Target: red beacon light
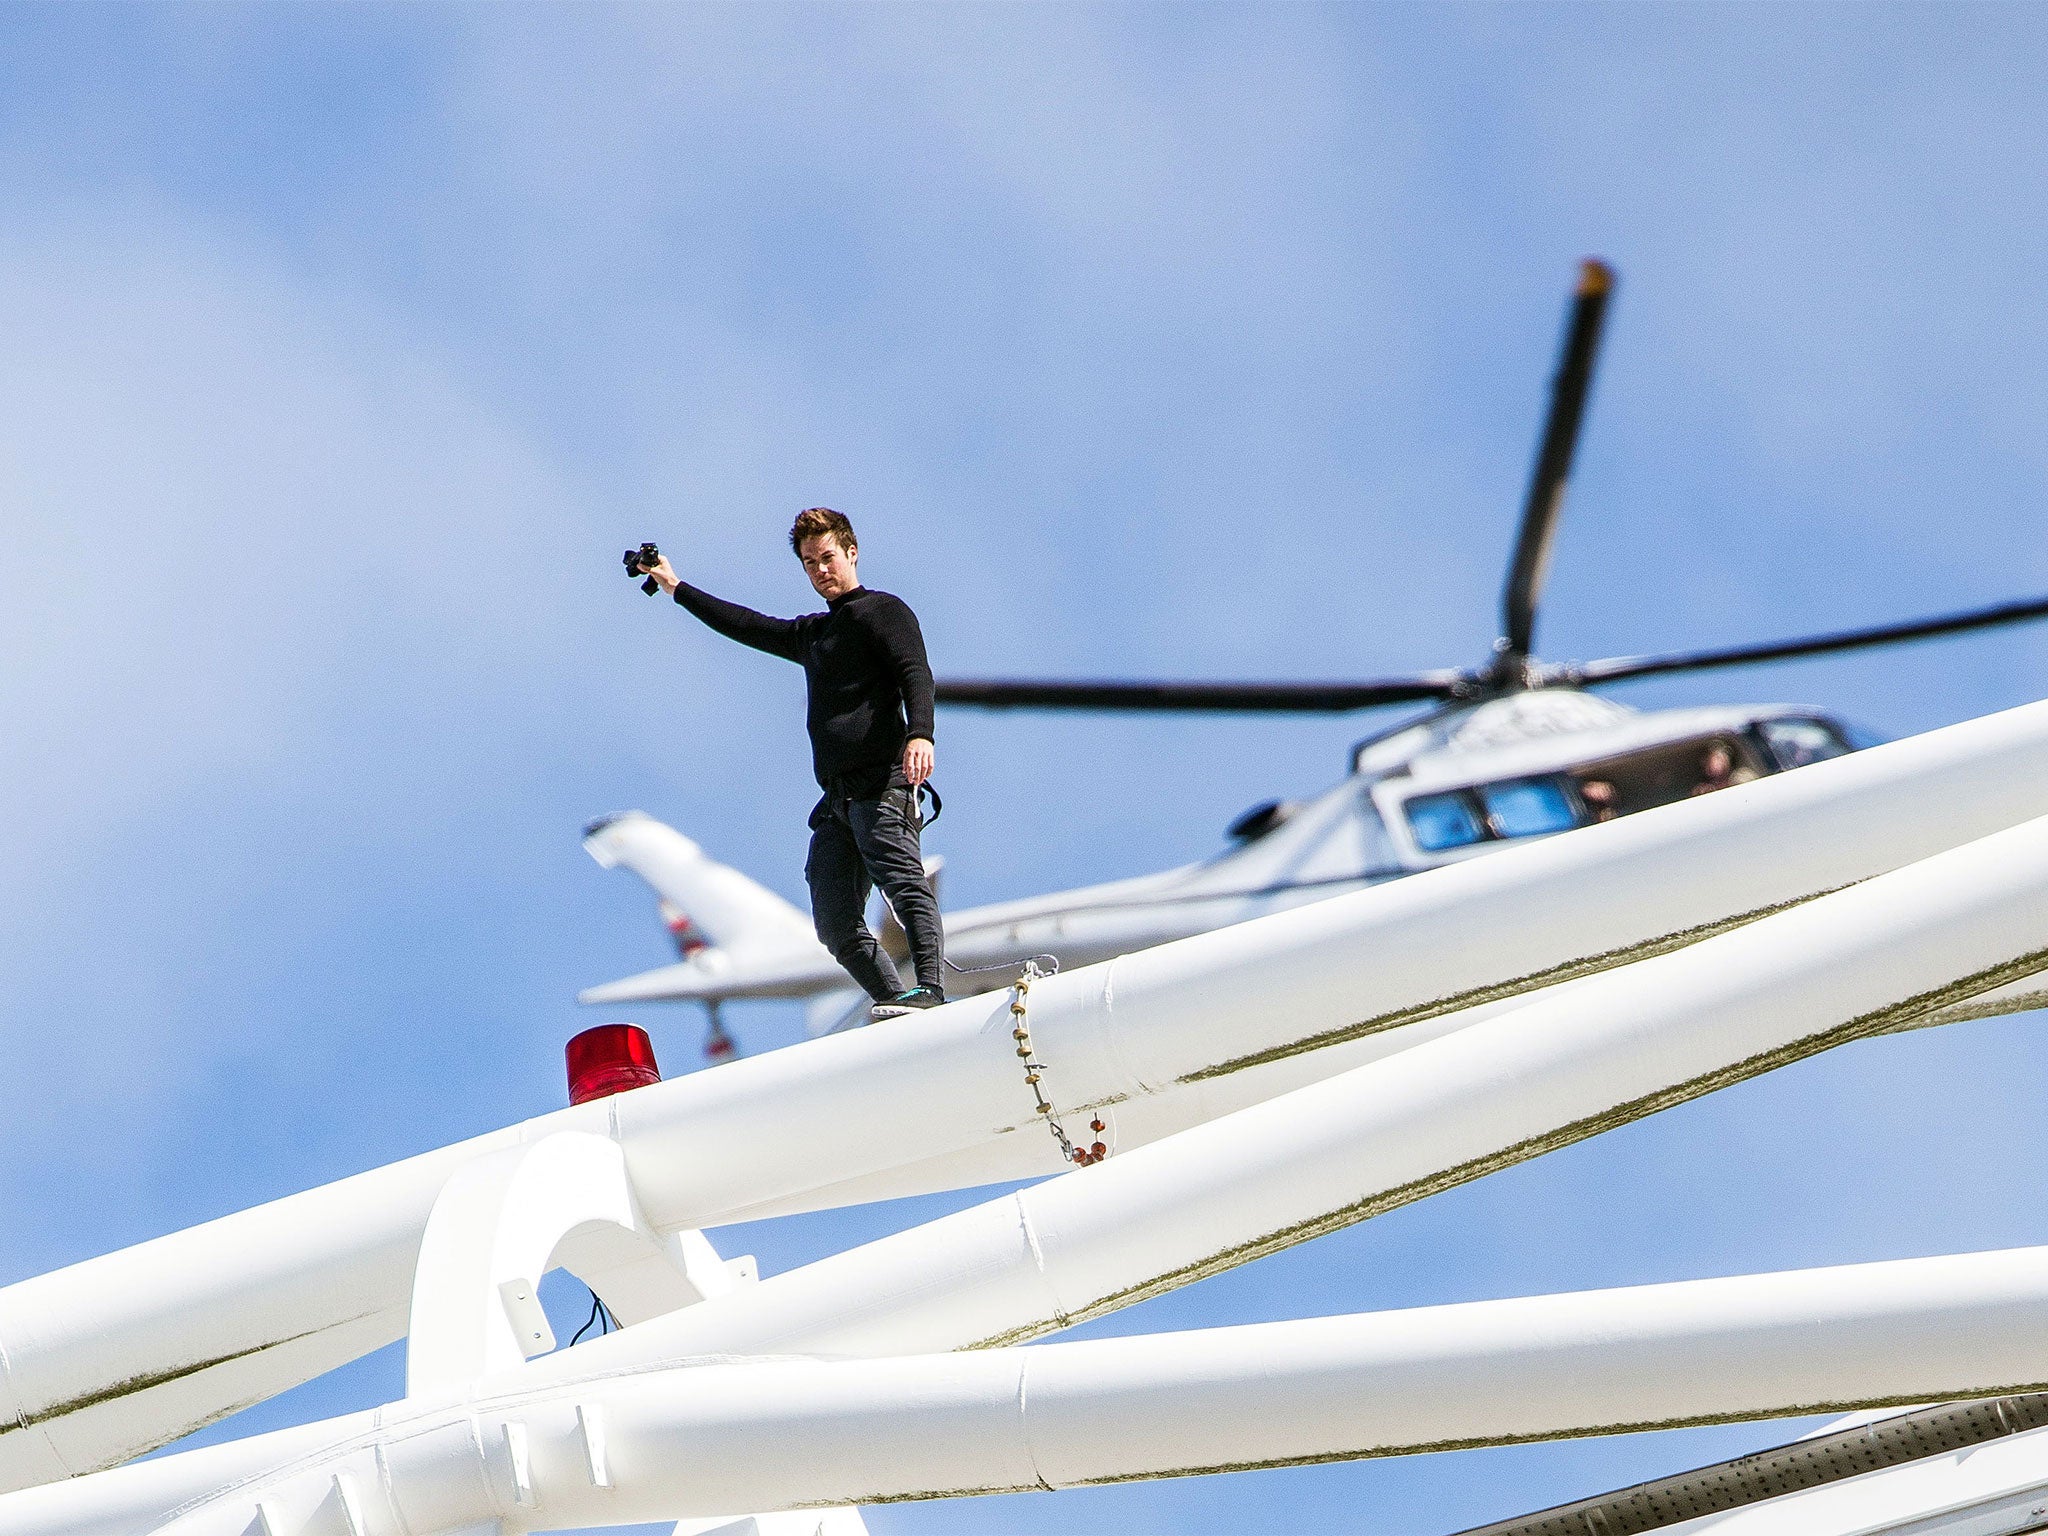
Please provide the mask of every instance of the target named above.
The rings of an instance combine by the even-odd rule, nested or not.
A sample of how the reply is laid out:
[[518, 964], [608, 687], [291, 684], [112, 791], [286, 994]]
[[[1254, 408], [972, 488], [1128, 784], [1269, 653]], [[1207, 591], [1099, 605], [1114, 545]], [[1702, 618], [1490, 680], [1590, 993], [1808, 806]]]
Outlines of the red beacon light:
[[629, 1023], [603, 1024], [578, 1033], [567, 1043], [566, 1054], [570, 1104], [578, 1105], [662, 1080], [648, 1033], [639, 1026]]

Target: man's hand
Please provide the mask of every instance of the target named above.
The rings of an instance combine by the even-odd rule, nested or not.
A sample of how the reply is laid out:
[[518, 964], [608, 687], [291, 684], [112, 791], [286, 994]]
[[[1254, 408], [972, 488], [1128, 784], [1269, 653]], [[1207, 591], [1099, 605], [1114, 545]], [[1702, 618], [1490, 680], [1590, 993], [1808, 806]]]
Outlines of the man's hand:
[[672, 595], [679, 579], [671, 566], [667, 556], [663, 555], [656, 565], [647, 569], [647, 574], [653, 577], [663, 592]]
[[931, 775], [934, 769], [934, 749], [931, 741], [920, 737], [910, 739], [906, 744], [901, 765], [908, 784], [913, 788], [923, 784]]

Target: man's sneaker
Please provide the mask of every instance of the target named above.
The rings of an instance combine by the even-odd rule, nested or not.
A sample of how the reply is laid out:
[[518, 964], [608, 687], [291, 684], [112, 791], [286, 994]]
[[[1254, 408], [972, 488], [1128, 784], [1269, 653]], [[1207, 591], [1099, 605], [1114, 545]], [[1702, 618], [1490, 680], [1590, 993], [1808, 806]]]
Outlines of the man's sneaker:
[[893, 999], [873, 1004], [870, 1011], [870, 1019], [876, 1021], [942, 1005], [946, 1000], [939, 989], [927, 986], [919, 986], [900, 994]]

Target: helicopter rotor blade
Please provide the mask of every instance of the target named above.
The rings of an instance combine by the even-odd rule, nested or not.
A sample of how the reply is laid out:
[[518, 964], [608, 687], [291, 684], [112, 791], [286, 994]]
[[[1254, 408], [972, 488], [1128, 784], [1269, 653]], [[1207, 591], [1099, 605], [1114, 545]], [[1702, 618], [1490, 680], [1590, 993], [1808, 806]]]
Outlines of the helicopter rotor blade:
[[1503, 594], [1503, 650], [1515, 659], [1530, 656], [1537, 609], [1591, 381], [1605, 312], [1615, 280], [1611, 267], [1594, 257], [1583, 261], [1546, 421]]
[[988, 708], [1051, 708], [1130, 712], [1345, 712], [1377, 706], [1452, 698], [1468, 690], [1472, 680], [1462, 671], [1442, 671], [1401, 678], [1351, 683], [1233, 683], [1117, 681], [941, 680], [934, 687], [938, 703]]
[[1917, 640], [1997, 626], [2048, 619], [2048, 597], [2027, 599], [1945, 616], [1793, 640], [1715, 650], [1615, 658], [1558, 668], [1555, 681], [1577, 684], [1593, 684], [1631, 678], [1765, 662]]

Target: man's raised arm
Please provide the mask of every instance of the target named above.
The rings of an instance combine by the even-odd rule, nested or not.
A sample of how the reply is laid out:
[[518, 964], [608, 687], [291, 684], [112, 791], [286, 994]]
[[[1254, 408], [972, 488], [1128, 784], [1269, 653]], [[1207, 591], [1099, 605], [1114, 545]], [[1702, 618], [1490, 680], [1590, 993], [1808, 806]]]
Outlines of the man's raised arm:
[[772, 617], [712, 595], [680, 580], [664, 554], [656, 566], [645, 568], [650, 576], [682, 606], [717, 633], [751, 647], [793, 661], [797, 659], [797, 625], [795, 620]]

